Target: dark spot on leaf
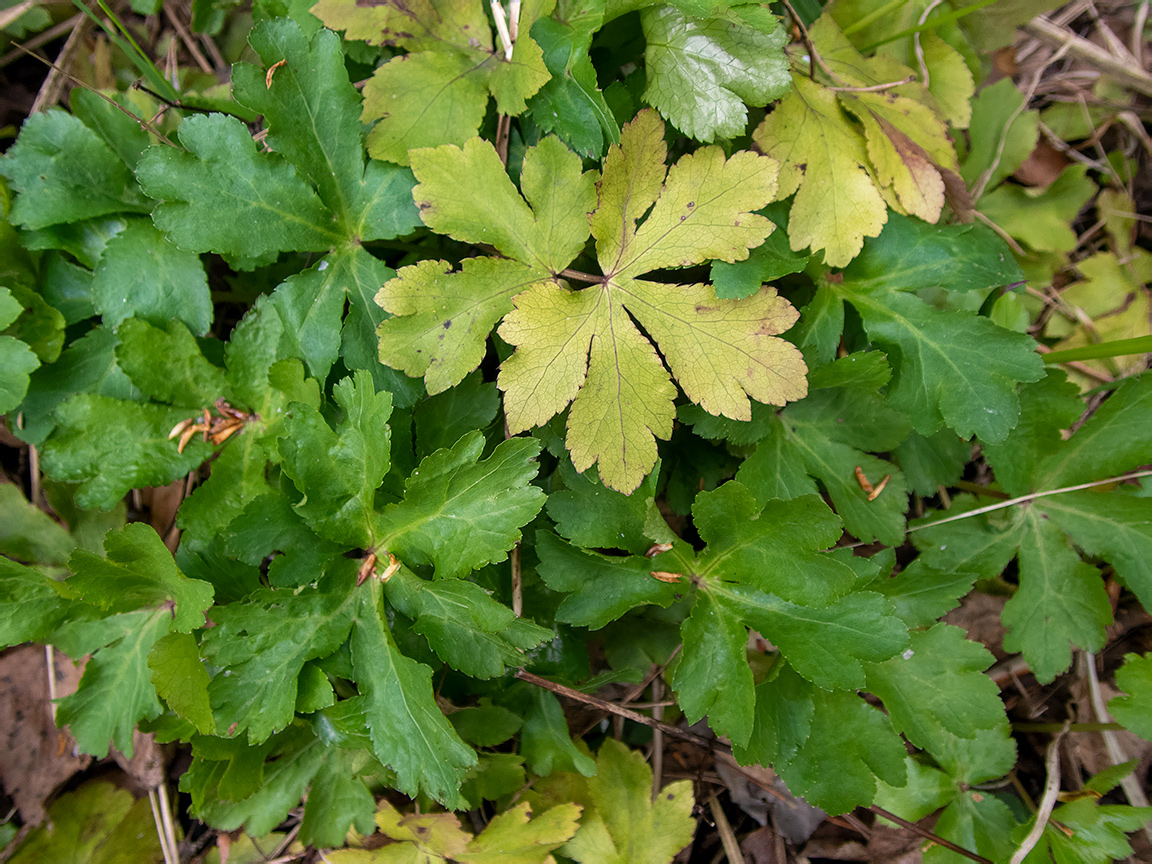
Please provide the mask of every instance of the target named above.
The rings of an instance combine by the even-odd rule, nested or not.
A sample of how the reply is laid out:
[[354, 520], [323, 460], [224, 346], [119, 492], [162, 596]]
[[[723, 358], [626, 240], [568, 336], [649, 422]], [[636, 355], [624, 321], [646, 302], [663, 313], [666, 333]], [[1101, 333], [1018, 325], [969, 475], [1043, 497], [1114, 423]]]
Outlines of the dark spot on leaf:
[[844, 278], [842, 273], [829, 273], [826, 277], [828, 282], [832, 284], [841, 284]]
[[680, 217], [680, 221], [682, 222], [686, 220], [687, 216], [688, 215], [681, 215]]
[[446, 330], [450, 329], [453, 323], [451, 319], [443, 321], [442, 327]]
[[433, 205], [431, 201], [424, 201], [420, 202], [417, 202], [417, 206], [420, 211], [423, 211], [431, 208]]
[[686, 205], [689, 210], [693, 209], [695, 205], [695, 203], [690, 201], [690, 202]]
[[419, 834], [427, 834], [428, 830], [427, 826], [417, 825], [415, 828], [415, 832]]
[[696, 304], [695, 309], [696, 313], [701, 314], [710, 312], [715, 311], [715, 308], [702, 304]]

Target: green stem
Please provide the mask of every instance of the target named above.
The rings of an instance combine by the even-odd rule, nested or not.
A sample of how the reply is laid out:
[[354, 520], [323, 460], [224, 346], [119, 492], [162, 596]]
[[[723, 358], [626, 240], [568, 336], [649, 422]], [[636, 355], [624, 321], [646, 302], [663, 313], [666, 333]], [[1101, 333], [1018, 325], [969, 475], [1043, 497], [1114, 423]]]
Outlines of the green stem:
[[1106, 342], [1050, 352], [1041, 355], [1045, 364], [1054, 364], [1082, 360], [1107, 358], [1152, 352], [1152, 336], [1144, 336]]
[[932, 30], [941, 25], [953, 22], [992, 4], [996, 0], [979, 0], [975, 3], [932, 19], [877, 41], [869, 45], [859, 49], [862, 54], [866, 54], [888, 43], [928, 30]]

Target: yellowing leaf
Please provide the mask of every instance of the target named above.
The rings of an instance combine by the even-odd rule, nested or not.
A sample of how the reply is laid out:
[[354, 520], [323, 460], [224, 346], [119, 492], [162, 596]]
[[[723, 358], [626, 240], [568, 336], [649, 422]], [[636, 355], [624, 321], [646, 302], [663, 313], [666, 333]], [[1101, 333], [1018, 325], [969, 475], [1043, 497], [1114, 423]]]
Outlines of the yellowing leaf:
[[540, 864], [551, 859], [549, 853], [566, 842], [576, 833], [582, 808], [579, 804], [569, 803], [556, 806], [532, 820], [530, 806], [526, 801], [494, 817], [481, 834], [470, 843], [466, 852], [457, 855], [455, 859], [465, 864]]
[[427, 260], [403, 269], [379, 291], [375, 302], [394, 315], [378, 327], [381, 361], [414, 376], [424, 376], [430, 393], [439, 393], [456, 384], [480, 364], [488, 333], [512, 307], [512, 297], [565, 268], [584, 246], [588, 232], [588, 214], [595, 206], [595, 173], [582, 171], [581, 160], [552, 136], [526, 151], [521, 180], [527, 203], [513, 185], [491, 144], [472, 138], [462, 149], [451, 145], [412, 151], [413, 170], [420, 182], [412, 191], [424, 221], [433, 229], [465, 243], [487, 243], [514, 260], [489, 258], [466, 259], [456, 273], [447, 262]]
[[403, 47], [409, 52], [380, 65], [364, 89], [363, 121], [379, 121], [368, 135], [368, 150], [373, 157], [407, 165], [409, 149], [449, 142], [460, 145], [476, 134], [487, 108], [489, 93], [496, 98], [499, 112], [514, 115], [526, 110], [526, 101], [550, 80], [540, 47], [527, 35], [533, 21], [552, 12], [553, 0], [524, 4], [520, 17], [520, 36], [510, 58], [505, 58], [502, 48], [495, 46], [481, 0], [445, 3], [434, 0], [389, 0], [364, 6], [352, 0], [320, 0], [312, 10], [330, 29], [344, 30], [348, 39], [363, 39], [373, 44]]
[[[648, 109], [622, 130], [620, 144], [611, 147], [597, 188], [594, 173], [581, 173], [581, 160], [553, 137], [526, 151], [519, 195], [489, 144], [479, 141], [412, 152], [412, 167], [420, 182], [413, 194], [427, 225], [464, 243], [491, 244], [508, 259], [468, 259], [456, 274], [445, 263], [427, 261], [404, 269], [380, 291], [376, 301], [395, 316], [379, 326], [381, 361], [414, 375], [424, 375], [430, 393], [457, 384], [482, 361], [488, 331], [503, 316], [500, 336], [517, 349], [498, 375], [509, 431], [516, 433], [547, 422], [571, 403], [566, 444], [580, 472], [597, 463], [603, 483], [623, 493], [634, 490], [657, 461], [656, 439], [671, 436], [677, 377], [688, 396], [712, 412], [736, 419], [750, 418], [749, 397], [776, 405], [804, 396], [806, 367], [798, 350], [777, 337], [796, 321], [796, 311], [769, 287], [741, 300], [719, 300], [709, 285], [680, 286], [637, 279], [650, 270], [743, 259], [769, 236], [775, 225], [757, 212], [775, 196], [778, 165], [774, 160], [746, 151], [726, 160], [720, 147], [707, 147], [684, 157], [665, 173], [664, 121]], [[590, 226], [603, 276], [583, 275], [590, 287], [573, 291], [559, 277], [586, 243]]]
[[868, 174], [865, 143], [837, 102], [835, 94], [802, 76], [793, 75], [793, 89], [764, 120], [752, 137], [761, 150], [781, 162], [780, 199], [796, 193], [789, 219], [790, 246], [795, 252], [807, 247], [824, 251], [827, 265], [837, 267], [847, 265], [862, 248], [864, 236], [877, 237], [887, 220], [886, 204]]
[[972, 73], [958, 51], [931, 30], [920, 34], [925, 66], [928, 72], [927, 87], [940, 109], [942, 118], [959, 130], [968, 128], [971, 116], [971, 101], [974, 91], [974, 81]]

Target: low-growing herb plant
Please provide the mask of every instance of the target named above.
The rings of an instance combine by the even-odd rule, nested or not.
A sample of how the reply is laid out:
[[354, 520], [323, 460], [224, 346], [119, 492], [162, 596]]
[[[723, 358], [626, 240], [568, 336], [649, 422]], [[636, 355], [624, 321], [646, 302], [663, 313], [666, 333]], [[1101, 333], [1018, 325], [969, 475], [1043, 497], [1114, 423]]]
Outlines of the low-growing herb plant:
[[[1000, 781], [1018, 757], [988, 650], [942, 618], [976, 587], [1005, 594], [1003, 647], [1047, 683], [1102, 646], [1117, 601], [1152, 609], [1151, 378], [1133, 374], [1090, 391], [1040, 354], [1022, 288], [1029, 252], [981, 211], [1005, 207], [1003, 182], [1035, 144], [1035, 115], [1011, 86], [974, 93], [989, 24], [914, 1], [914, 34], [867, 19], [860, 3], [789, 15], [798, 41], [767, 5], [578, 0], [501, 3], [322, 0], [312, 9], [257, 0], [247, 59], [232, 67], [230, 99], [187, 92], [157, 120], [152, 96], [72, 90], [70, 108], [31, 115], [3, 160], [0, 412], [40, 459], [43, 499], [0, 485], [0, 633], [6, 645], [41, 641], [88, 662], [78, 688], [56, 705], [82, 753], [132, 752], [136, 729], [191, 748], [180, 786], [192, 815], [217, 829], [267, 835], [304, 799], [300, 841], [325, 848], [380, 830], [369, 850], [328, 853], [328, 860], [669, 862], [693, 838], [692, 782], [655, 780], [640, 754], [593, 727], [572, 728], [562, 707], [608, 683], [668, 682], [674, 702], [653, 725], [698, 741], [708, 728], [735, 765], [771, 765], [792, 793], [835, 816], [870, 805], [911, 821], [940, 811], [927, 861], [1110, 861], [1152, 810], [1097, 802], [1124, 774], [1106, 771], [1060, 808], [1035, 815]], [[1134, 653], [1117, 676], [1116, 720], [1145, 737], [1152, 670]], [[126, 519], [127, 494], [181, 482], [184, 496], [171, 527]], [[444, 810], [496, 813], [473, 833]], [[916, 54], [869, 48], [896, 33]], [[419, 802], [424, 815], [407, 815], [393, 790]]]

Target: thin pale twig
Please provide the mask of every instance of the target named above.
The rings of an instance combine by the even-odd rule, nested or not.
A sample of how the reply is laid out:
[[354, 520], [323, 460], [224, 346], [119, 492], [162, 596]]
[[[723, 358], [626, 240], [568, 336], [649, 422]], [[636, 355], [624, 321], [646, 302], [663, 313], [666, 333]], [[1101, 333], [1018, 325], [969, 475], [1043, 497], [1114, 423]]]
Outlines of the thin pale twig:
[[[1109, 724], [1113, 719], [1107, 710], [1101, 690], [1095, 664], [1095, 655], [1090, 652], [1083, 652], [1082, 658], [1086, 668], [1092, 706], [1097, 719], [1103, 724]], [[1132, 806], [1147, 807], [1149, 802], [1142, 786], [1134, 774], [1130, 773], [1121, 780], [1121, 786]], [[1112, 765], [1119, 765], [1130, 760], [1121, 746], [1116, 730], [1104, 728], [1100, 730]], [[1145, 825], [1143, 829], [1146, 837], [1152, 842], [1152, 825]]]
[[1043, 795], [1035, 815], [1035, 823], [1010, 860], [1010, 864], [1021, 864], [1039, 841], [1046, 827], [1060, 790], [1060, 771], [1059, 744], [1067, 733], [1066, 727], [1053, 738], [1048, 747], [1046, 755], [1046, 781]]
[[1152, 468], [1105, 479], [1077, 485], [1050, 490], [1036, 492], [973, 510], [954, 516], [932, 522], [911, 527], [907, 529], [908, 533], [980, 515], [1031, 501], [1038, 498], [1082, 490], [1152, 475]]
[[980, 864], [993, 864], [992, 861], [940, 837], [914, 823], [904, 819], [876, 805], [871, 805], [868, 809], [874, 813], [905, 828], [910, 831], [941, 846]]

